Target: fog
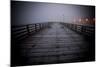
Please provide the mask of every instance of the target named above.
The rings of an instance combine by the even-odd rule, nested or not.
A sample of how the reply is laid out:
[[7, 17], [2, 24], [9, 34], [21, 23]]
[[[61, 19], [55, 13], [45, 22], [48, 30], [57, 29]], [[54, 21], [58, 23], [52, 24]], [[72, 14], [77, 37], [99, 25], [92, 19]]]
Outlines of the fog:
[[79, 5], [63, 4], [49, 3], [33, 2], [26, 2], [16, 1], [12, 1], [11, 4], [11, 19], [12, 25], [18, 25], [23, 24], [21, 25], [26, 24], [38, 23], [47, 22], [70, 22], [70, 23], [72, 22], [74, 18], [81, 18], [88, 17], [92, 18], [95, 17], [95, 9], [94, 11], [95, 7], [93, 6], [83, 6]]

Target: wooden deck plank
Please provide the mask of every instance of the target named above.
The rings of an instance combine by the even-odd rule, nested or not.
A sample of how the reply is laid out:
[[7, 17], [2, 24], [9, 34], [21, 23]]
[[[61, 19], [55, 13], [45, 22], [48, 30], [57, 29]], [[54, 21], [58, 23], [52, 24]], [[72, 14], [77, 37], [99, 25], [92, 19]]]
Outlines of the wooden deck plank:
[[[88, 59], [89, 61], [89, 55], [88, 57], [89, 49], [91, 47], [89, 47], [91, 44], [85, 40], [83, 36], [67, 28], [64, 28], [63, 25], [62, 25], [58, 23], [54, 23], [50, 28], [45, 29], [34, 35], [32, 35], [25, 40], [24, 41], [24, 42], [20, 44], [20, 50], [21, 48], [20, 52], [21, 54], [19, 55], [23, 57], [21, 58], [24, 58], [21, 60], [24, 61], [18, 64], [24, 63], [22, 64], [34, 64], [32, 65], [36, 64], [49, 63], [66, 62], [77, 61], [81, 61], [85, 59], [87, 60]], [[25, 60], [22, 60], [24, 59], [26, 59], [27, 57], [27, 61]], [[18, 60], [20, 61], [21, 59], [19, 58]]]

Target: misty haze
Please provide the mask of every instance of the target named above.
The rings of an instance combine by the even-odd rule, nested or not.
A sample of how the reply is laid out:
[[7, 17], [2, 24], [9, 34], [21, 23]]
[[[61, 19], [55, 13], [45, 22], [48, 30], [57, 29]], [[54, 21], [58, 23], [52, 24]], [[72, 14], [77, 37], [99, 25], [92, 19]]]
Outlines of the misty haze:
[[66, 5], [68, 4], [63, 4], [49, 3], [33, 2], [15, 2], [13, 3], [12, 1], [12, 24], [15, 25], [15, 23], [18, 24], [28, 24], [35, 23], [48, 22], [52, 22], [50, 21], [57, 22], [69, 22], [71, 23], [74, 19], [78, 19], [77, 20], [81, 18], [94, 18], [95, 16], [95, 10], [94, 10], [95, 8], [91, 6], [92, 7], [88, 6], [72, 5], [70, 4]]
[[16, 1], [11, 1], [11, 66], [18, 66], [33, 65], [48, 64], [63, 63], [78, 62], [95, 61], [95, 6], [85, 5], [81, 5], [65, 4], [53, 3], [35, 2]]

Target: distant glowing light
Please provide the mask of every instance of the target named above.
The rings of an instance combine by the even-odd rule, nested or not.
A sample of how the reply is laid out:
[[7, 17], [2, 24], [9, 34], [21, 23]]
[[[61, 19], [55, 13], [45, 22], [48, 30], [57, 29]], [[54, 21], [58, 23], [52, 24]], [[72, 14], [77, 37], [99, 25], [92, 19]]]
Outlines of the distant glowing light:
[[86, 20], [85, 18], [86, 22], [90, 20], [86, 18]]
[[79, 19], [79, 22], [83, 21], [81, 20], [83, 19]]

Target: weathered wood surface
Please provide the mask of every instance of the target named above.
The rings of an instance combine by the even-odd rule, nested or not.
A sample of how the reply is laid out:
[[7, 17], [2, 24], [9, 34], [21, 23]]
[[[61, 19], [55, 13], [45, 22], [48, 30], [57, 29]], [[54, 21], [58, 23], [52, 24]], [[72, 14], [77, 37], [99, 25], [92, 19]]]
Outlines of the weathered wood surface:
[[12, 63], [15, 65], [27, 65], [42, 64], [55, 63], [66, 62], [70, 62], [85, 61], [89, 61], [94, 60], [94, 42], [88, 41], [85, 39], [85, 37], [80, 34], [77, 33], [65, 27], [59, 23], [56, 23], [52, 24], [50, 28], [47, 28], [38, 32], [37, 34], [29, 36], [29, 37], [24, 40], [23, 41], [23, 42], [19, 44], [18, 43], [16, 48], [15, 46], [15, 50], [16, 52], [14, 54], [15, 57], [13, 58]]

